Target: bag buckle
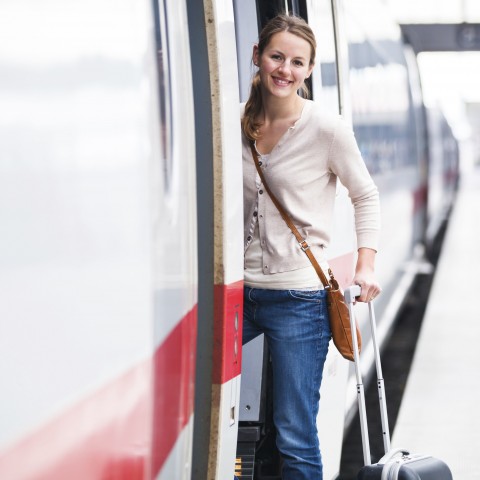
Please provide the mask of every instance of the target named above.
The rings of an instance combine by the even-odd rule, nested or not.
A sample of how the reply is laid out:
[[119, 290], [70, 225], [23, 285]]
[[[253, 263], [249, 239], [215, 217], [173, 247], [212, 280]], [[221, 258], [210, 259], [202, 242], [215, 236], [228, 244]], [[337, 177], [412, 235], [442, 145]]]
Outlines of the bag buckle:
[[305, 240], [300, 241], [302, 242], [298, 242], [300, 247], [303, 252], [307, 252], [306, 251], [311, 248]]

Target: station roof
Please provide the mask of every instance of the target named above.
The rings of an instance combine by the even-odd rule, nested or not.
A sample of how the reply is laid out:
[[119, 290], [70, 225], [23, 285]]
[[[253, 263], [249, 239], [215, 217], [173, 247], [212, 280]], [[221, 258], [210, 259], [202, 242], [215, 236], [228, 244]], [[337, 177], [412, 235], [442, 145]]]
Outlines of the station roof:
[[439, 24], [401, 24], [402, 31], [407, 42], [411, 44], [416, 53], [425, 52], [436, 52], [440, 51], [444, 52], [459, 51], [480, 51], [480, 23], [470, 23], [448, 24], [443, 23]]
[[416, 52], [435, 52], [480, 51], [480, 1], [473, 0], [383, 0], [401, 26], [406, 39], [413, 47]]

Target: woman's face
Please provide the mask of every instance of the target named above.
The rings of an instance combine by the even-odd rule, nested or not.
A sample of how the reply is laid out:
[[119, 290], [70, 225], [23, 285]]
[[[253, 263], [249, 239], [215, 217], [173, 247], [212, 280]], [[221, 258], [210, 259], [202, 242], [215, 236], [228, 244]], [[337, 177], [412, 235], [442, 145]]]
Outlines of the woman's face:
[[261, 55], [259, 53], [257, 44], [254, 48], [253, 57], [254, 62], [259, 68], [262, 86], [266, 92], [277, 97], [287, 97], [297, 94], [297, 90], [301, 87], [305, 79], [309, 77], [313, 68], [310, 64], [311, 52], [310, 44], [302, 38], [289, 32], [281, 32], [273, 35]]

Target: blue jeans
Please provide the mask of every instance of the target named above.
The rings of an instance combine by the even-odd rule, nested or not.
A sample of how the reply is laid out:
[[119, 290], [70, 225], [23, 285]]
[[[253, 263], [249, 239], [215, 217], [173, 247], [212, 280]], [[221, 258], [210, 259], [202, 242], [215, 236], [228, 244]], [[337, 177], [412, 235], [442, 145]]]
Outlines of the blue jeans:
[[277, 446], [284, 461], [282, 475], [283, 480], [321, 480], [323, 475], [316, 421], [318, 411], [323, 368], [331, 336], [325, 291], [283, 290], [270, 290], [245, 287], [244, 294], [244, 310], [243, 343], [247, 343], [261, 333], [265, 334], [272, 360], [273, 374], [273, 408], [274, 422], [277, 433]]

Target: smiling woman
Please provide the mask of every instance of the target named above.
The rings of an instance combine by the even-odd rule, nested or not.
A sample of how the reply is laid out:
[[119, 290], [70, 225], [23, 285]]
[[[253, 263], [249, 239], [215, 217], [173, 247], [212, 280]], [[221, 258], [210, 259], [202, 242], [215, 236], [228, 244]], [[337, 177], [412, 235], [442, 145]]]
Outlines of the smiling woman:
[[[253, 51], [253, 62], [259, 69], [253, 80], [250, 97], [244, 108], [243, 119], [244, 225], [245, 274], [243, 343], [247, 343], [264, 332], [271, 358], [273, 373], [273, 417], [277, 434], [276, 443], [283, 460], [282, 475], [283, 480], [323, 478], [323, 469], [316, 426], [323, 370], [331, 335], [325, 290], [313, 267], [295, 240], [269, 195], [266, 182], [294, 222], [322, 267], [328, 268], [323, 248], [329, 245], [337, 178], [347, 187], [357, 218], [358, 262], [353, 282], [362, 285], [361, 302], [381, 292], [373, 271], [379, 222], [378, 193], [361, 157], [352, 133], [339, 116], [326, 114], [322, 106], [297, 94], [313, 71], [315, 62], [316, 42], [313, 32], [304, 20], [294, 16], [279, 15], [266, 24]], [[257, 166], [263, 170], [261, 177], [253, 163], [252, 154], [260, 159]]]

